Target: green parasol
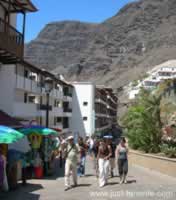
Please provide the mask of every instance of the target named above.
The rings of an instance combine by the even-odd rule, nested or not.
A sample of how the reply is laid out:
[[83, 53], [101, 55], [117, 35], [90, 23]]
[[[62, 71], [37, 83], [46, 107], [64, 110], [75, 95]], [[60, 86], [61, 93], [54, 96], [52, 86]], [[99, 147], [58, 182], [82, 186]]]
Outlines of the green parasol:
[[25, 136], [21, 133], [11, 128], [4, 126], [0, 126], [0, 144], [9, 144], [15, 142], [16, 142]]
[[27, 127], [20, 129], [20, 132], [24, 134], [24, 135], [28, 135], [34, 133], [46, 136], [49, 135], [58, 135], [58, 132], [52, 129], [40, 126], [31, 126]]

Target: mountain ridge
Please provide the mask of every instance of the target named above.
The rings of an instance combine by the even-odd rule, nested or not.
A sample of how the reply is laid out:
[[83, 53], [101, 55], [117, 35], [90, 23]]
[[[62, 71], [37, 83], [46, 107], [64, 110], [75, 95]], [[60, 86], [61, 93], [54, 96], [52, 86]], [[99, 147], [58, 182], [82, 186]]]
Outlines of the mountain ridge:
[[109, 85], [115, 88], [125, 85], [131, 80], [138, 79], [148, 70], [153, 66], [154, 66], [170, 59], [175, 59], [176, 51], [176, 6], [176, 0], [142, 0], [129, 3], [125, 6], [114, 16], [99, 24], [89, 23], [88, 22], [84, 23], [77, 21], [72, 21], [52, 22], [46, 25], [44, 29], [39, 34], [37, 38], [25, 46], [25, 58], [29, 61], [36, 65], [54, 72], [62, 74], [70, 81], [92, 81], [98, 84], [104, 84]]

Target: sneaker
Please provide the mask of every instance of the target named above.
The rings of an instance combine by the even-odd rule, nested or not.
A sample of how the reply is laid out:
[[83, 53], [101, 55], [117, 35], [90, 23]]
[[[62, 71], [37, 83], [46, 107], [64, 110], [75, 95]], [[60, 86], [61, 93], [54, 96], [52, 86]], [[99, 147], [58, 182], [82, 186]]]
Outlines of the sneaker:
[[71, 187], [69, 186], [65, 186], [65, 187], [64, 191], [68, 191]]
[[120, 178], [120, 184], [124, 183], [123, 182], [123, 180], [121, 176]]
[[105, 184], [101, 185], [99, 187], [101, 188], [105, 186]]
[[126, 175], [124, 175], [123, 179], [123, 183], [127, 184], [127, 182]]
[[72, 186], [73, 188], [78, 186], [78, 184], [76, 183], [73, 185]]

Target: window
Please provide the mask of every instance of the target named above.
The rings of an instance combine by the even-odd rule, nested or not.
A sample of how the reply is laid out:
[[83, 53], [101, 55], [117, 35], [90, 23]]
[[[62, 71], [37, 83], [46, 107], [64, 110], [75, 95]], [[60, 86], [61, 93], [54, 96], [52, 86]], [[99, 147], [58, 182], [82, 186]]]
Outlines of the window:
[[25, 69], [24, 72], [24, 77], [27, 78], [29, 77], [29, 73], [28, 70]]
[[62, 118], [61, 117], [57, 117], [56, 119], [57, 123], [62, 123]]
[[87, 121], [88, 118], [87, 117], [83, 117], [83, 121]]
[[27, 95], [28, 97], [27, 93], [24, 93], [24, 103], [27, 103]]
[[62, 123], [62, 118], [60, 117], [54, 117], [54, 125], [57, 125], [57, 123]]
[[86, 106], [88, 105], [88, 102], [83, 102], [83, 105]]
[[34, 96], [29, 96], [29, 103], [36, 103], [36, 97]]
[[58, 107], [57, 100], [55, 100], [54, 103], [54, 107]]
[[69, 122], [68, 118], [64, 117], [66, 118], [63, 118], [63, 129], [65, 129], [69, 128]]

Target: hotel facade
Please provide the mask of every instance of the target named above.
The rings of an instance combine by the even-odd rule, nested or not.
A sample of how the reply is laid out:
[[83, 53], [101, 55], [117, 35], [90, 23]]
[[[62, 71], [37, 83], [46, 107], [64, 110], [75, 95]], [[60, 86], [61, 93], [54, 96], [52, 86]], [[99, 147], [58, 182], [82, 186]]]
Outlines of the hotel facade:
[[75, 82], [71, 84], [74, 86], [73, 93], [73, 98], [72, 102], [73, 108], [73, 115], [71, 123], [71, 125], [73, 132], [77, 133], [82, 136], [84, 137], [93, 135], [95, 133], [107, 133], [111, 130], [112, 126], [116, 125], [117, 123], [117, 105], [118, 99], [111, 88], [106, 88], [103, 86], [97, 86], [92, 83]]

